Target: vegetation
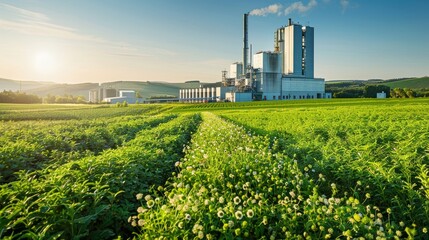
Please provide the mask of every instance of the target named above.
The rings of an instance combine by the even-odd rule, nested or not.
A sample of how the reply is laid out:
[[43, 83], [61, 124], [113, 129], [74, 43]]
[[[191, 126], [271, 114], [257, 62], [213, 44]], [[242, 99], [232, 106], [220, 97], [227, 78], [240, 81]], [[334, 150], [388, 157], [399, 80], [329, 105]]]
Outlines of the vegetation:
[[429, 223], [429, 125], [429, 98], [398, 99], [346, 99], [286, 101], [266, 101], [241, 103], [159, 104], [130, 105], [126, 108], [86, 105], [1, 105], [0, 168], [2, 178], [0, 188], [0, 239], [103, 239], [124, 238], [147, 239], [347, 239], [359, 238], [372, 239], [427, 239]]
[[384, 91], [388, 97], [399, 98], [422, 97], [429, 97], [429, 77], [423, 77], [421, 78], [405, 78], [386, 80], [371, 80], [365, 81], [359, 80], [351, 81], [328, 81], [326, 85], [326, 91], [332, 93], [334, 98], [359, 98], [363, 97], [368, 98], [374, 98], [376, 93]]
[[183, 144], [187, 142], [199, 121], [198, 115], [183, 115], [158, 126], [138, 132], [135, 138], [126, 143], [120, 148], [105, 151], [99, 156], [90, 156], [64, 164], [59, 167], [48, 167], [40, 171], [30, 172], [19, 171], [18, 180], [2, 185], [0, 189], [0, 214], [2, 226], [1, 237], [5, 239], [12, 238], [60, 238], [70, 239], [75, 238], [104, 239], [119, 235], [128, 236], [131, 232], [126, 221], [130, 212], [135, 205], [133, 201], [136, 189], [143, 192], [147, 192], [151, 186], [162, 185], [173, 169], [173, 163], [181, 157]]
[[87, 102], [84, 96], [74, 96], [66, 94], [62, 96], [58, 96], [48, 95], [48, 96], [44, 98], [44, 102], [47, 103], [58, 103], [63, 104], [61, 103], [76, 104], [82, 104]]
[[16, 91], [18, 92], [8, 91], [2, 91], [4, 92], [0, 92], [0, 103], [25, 103], [29, 104], [36, 103], [41, 103], [41, 98], [35, 95], [27, 94], [22, 92]]

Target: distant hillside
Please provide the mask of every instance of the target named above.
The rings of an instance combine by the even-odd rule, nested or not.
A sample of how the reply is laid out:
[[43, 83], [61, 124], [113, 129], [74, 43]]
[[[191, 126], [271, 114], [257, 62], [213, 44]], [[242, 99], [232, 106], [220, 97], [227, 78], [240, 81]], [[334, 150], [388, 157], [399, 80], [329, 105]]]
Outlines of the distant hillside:
[[424, 88], [429, 88], [429, 78], [427, 75], [426, 77], [416, 78], [401, 79], [397, 80], [391, 80], [385, 81], [384, 80], [383, 85], [386, 85], [392, 88], [409, 88], [413, 89]]
[[336, 80], [326, 81], [326, 88], [333, 88], [354, 87], [362, 87], [369, 84], [384, 85], [388, 86], [392, 88], [409, 88], [414, 89], [425, 88], [429, 88], [429, 77], [425, 76], [427, 77], [413, 78], [390, 79], [388, 80], [375, 79], [365, 80]]
[[[0, 78], [0, 91], [7, 90], [17, 91], [21, 90], [27, 93], [37, 95], [43, 97], [49, 95], [64, 95], [66, 94], [76, 96], [82, 96], [88, 99], [89, 90], [94, 89], [99, 87], [99, 83], [62, 84], [49, 82], [21, 81]], [[133, 90], [140, 93], [145, 98], [156, 96], [173, 96], [178, 97], [180, 88], [197, 88], [201, 83], [196, 80], [183, 83], [174, 83], [150, 81], [121, 81], [102, 83], [101, 87], [106, 88], [114, 88], [118, 90]]]
[[40, 87], [44, 86], [48, 86], [54, 83], [46, 82], [26, 81], [13, 80], [0, 78], [0, 90], [3, 91], [3, 90], [20, 91], [18, 90], [26, 91], [26, 90]]
[[95, 88], [98, 87], [98, 83], [91, 83], [69, 84], [57, 84], [53, 83], [55, 84], [46, 85], [31, 89], [25, 90], [26, 93], [29, 93], [34, 94], [40, 96], [55, 95], [55, 96], [60, 95], [64, 95], [66, 94], [76, 96], [82, 96], [86, 98], [87, 100], [89, 92], [88, 94], [89, 89]]

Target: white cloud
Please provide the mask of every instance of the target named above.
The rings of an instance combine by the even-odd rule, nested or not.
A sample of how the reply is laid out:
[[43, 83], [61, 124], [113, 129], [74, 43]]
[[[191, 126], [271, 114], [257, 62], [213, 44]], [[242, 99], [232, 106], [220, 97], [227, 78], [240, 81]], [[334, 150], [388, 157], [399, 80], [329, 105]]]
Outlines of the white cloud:
[[292, 3], [292, 4], [285, 9], [284, 14], [287, 15], [288, 15], [294, 12], [304, 13], [308, 11], [317, 6], [317, 1], [315, 0], [310, 0], [308, 4], [306, 5], [304, 5], [301, 1]]
[[272, 4], [267, 7], [263, 8], [255, 9], [250, 12], [250, 15], [255, 16], [265, 16], [269, 14], [280, 14], [283, 7], [281, 4]]
[[0, 3], [0, 6], [3, 6], [4, 8], [14, 12], [18, 14], [22, 17], [33, 19], [33, 20], [48, 21], [49, 19], [46, 15], [38, 12], [31, 11], [17, 7], [13, 6], [8, 4]]
[[108, 54], [133, 57], [146, 57], [155, 55], [163, 55], [170, 56], [175, 55], [175, 53], [165, 49], [155, 48], [141, 49], [133, 47], [126, 43], [120, 43], [108, 40], [98, 37], [81, 33], [76, 29], [56, 24], [51, 23], [51, 19], [43, 13], [32, 11], [6, 4], [0, 3], [0, 7], [2, 7], [15, 15], [16, 19], [11, 20], [7, 19], [0, 19], [0, 29], [3, 29], [29, 35], [38, 36], [50, 37], [71, 40], [83, 41], [98, 44], [104, 46], [106, 49]]
[[4, 20], [0, 19], [0, 28], [22, 33], [23, 34], [52, 37], [67, 39], [89, 41], [101, 43], [105, 42], [103, 39], [97, 38], [93, 36], [81, 34], [75, 30], [71, 28], [66, 27], [45, 22], [30, 21], [26, 20], [18, 21], [12, 21]]
[[350, 3], [349, 0], [340, 0], [340, 4], [342, 8], [343, 13], [347, 8], [348, 8]]

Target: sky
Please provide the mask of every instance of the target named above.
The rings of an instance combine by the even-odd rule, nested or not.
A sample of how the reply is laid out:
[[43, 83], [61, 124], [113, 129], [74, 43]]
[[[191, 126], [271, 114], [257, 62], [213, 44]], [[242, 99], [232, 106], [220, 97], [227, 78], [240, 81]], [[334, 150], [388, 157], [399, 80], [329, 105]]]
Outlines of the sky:
[[276, 29], [287, 24], [289, 17], [294, 22], [315, 27], [315, 76], [328, 80], [365, 79], [384, 79], [429, 76], [429, 1], [423, 0], [272, 0], [78, 0], [0, 0], [0, 78], [19, 80], [42, 81], [69, 83], [123, 81], [157, 81], [180, 82], [191, 80], [200, 80], [204, 82], [221, 81], [221, 70], [228, 70], [231, 63], [241, 61], [242, 43], [242, 21], [244, 13], [249, 12], [249, 41], [254, 51], [273, 51], [273, 34]]

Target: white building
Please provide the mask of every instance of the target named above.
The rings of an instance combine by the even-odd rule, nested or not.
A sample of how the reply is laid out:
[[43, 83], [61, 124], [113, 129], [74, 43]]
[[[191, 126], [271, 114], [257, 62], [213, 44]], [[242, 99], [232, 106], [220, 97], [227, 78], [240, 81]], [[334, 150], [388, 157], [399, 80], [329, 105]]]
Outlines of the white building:
[[114, 104], [119, 102], [120, 103], [124, 102], [124, 101], [128, 103], [133, 104], [137, 102], [136, 94], [135, 91], [129, 90], [120, 90], [119, 93], [119, 97], [114, 97], [104, 98], [103, 101], [109, 103]]
[[380, 92], [376, 94], [376, 98], [381, 99], [382, 99], [386, 98], [386, 94], [383, 90], [382, 92]]
[[[262, 51], [253, 55], [253, 66], [247, 62], [247, 13], [244, 16], [244, 32], [243, 63], [233, 63], [230, 67], [229, 78], [235, 78], [231, 81], [219, 83], [214, 97], [209, 100], [221, 101], [226, 100], [230, 101], [263, 100], [281, 100], [331, 98], [331, 94], [325, 94], [325, 80], [321, 78], [314, 78], [314, 28], [294, 23], [289, 19], [288, 25], [277, 29], [274, 34], [274, 51]], [[184, 93], [181, 92], [179, 100], [189, 102], [196, 102], [205, 101], [207, 97], [198, 93], [205, 90], [195, 89], [184, 89]], [[248, 98], [249, 94], [245, 94], [241, 97], [237, 97], [240, 92], [252, 93]], [[223, 93], [228, 91], [228, 95]]]

